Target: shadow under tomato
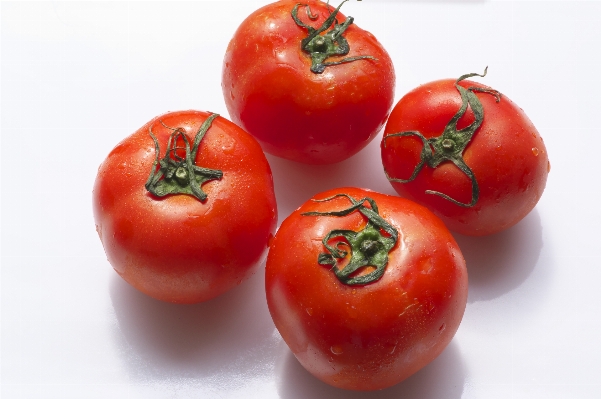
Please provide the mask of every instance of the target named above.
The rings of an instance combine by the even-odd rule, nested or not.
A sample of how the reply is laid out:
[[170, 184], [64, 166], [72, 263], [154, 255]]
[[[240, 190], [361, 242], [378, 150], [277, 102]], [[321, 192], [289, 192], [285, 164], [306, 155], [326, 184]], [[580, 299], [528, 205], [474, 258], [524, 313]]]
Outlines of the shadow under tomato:
[[254, 379], [272, 375], [279, 339], [274, 337], [275, 328], [269, 315], [264, 295], [264, 266], [260, 271], [238, 287], [208, 302], [192, 305], [177, 305], [158, 301], [139, 292], [115, 274], [110, 286], [110, 295], [119, 326], [115, 333], [115, 339], [130, 377], [135, 381], [164, 380], [186, 378], [192, 378], [196, 381], [205, 380], [212, 384], [244, 385]]
[[533, 271], [538, 261], [543, 246], [541, 221], [538, 211], [535, 209], [515, 226], [496, 234], [482, 237], [470, 237], [457, 234], [453, 234], [466, 260], [469, 278], [469, 287], [468, 302], [484, 301], [496, 298], [517, 288], [525, 281]]
[[317, 399], [432, 399], [440, 398], [451, 399], [461, 398], [466, 377], [466, 370], [462, 360], [458, 345], [453, 340], [438, 358], [404, 381], [392, 387], [378, 391], [365, 392], [344, 390], [333, 387], [317, 379], [304, 369], [283, 342], [281, 344], [279, 369], [278, 382], [278, 392], [281, 399], [304, 399], [308, 398]]
[[345, 161], [328, 165], [308, 165], [287, 160], [266, 154], [273, 174], [276, 197], [278, 204], [279, 222], [283, 221], [286, 217], [315, 194], [334, 188], [343, 187], [352, 187], [367, 188], [384, 194], [397, 195], [386, 178], [381, 163], [380, 147], [381, 134], [378, 134], [365, 148]]

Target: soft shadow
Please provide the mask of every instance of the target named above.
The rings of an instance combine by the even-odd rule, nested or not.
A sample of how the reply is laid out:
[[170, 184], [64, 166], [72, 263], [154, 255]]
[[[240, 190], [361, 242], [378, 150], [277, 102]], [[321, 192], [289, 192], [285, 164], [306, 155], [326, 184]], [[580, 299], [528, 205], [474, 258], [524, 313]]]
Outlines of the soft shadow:
[[279, 366], [278, 385], [278, 392], [281, 399], [338, 399], [440, 399], [456, 399], [461, 398], [466, 377], [466, 370], [457, 344], [453, 340], [442, 354], [431, 363], [404, 381], [390, 388], [378, 391], [366, 392], [351, 391], [335, 388], [320, 381], [305, 370], [290, 351], [283, 343], [280, 354], [281, 358]]
[[116, 275], [111, 281], [110, 294], [119, 327], [115, 339], [128, 371], [133, 380], [160, 380], [186, 378], [201, 379], [214, 376], [231, 381], [238, 380], [242, 386], [245, 379], [256, 377], [262, 373], [272, 373], [279, 341], [273, 338], [275, 328], [268, 312], [264, 294], [264, 270], [262, 266], [260, 271], [236, 288], [208, 302], [192, 305], [177, 305], [158, 301], [139, 292]]
[[362, 150], [347, 160], [332, 165], [308, 165], [287, 160], [266, 154], [273, 174], [276, 197], [278, 204], [279, 222], [283, 221], [287, 216], [310, 198], [316, 194], [330, 189], [342, 187], [353, 187], [366, 188], [386, 194], [397, 195], [386, 178], [381, 164], [380, 145], [381, 135], [379, 135]]
[[496, 298], [513, 290], [521, 285], [533, 271], [537, 263], [543, 246], [541, 221], [538, 211], [535, 209], [516, 225], [507, 230], [490, 236], [480, 237], [471, 237], [453, 234], [458, 243], [466, 260], [469, 277], [469, 289], [468, 302], [484, 301]]

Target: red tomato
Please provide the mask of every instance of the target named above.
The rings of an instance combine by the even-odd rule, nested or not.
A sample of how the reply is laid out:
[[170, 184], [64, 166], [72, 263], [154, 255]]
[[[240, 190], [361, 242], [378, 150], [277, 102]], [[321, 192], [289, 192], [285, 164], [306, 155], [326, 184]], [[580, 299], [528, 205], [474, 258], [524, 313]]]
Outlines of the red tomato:
[[468, 285], [465, 261], [456, 242], [441, 220], [424, 207], [405, 199], [356, 188], [340, 188], [320, 194], [304, 204], [282, 223], [269, 250], [266, 268], [266, 289], [268, 306], [274, 322], [282, 337], [302, 365], [317, 378], [336, 387], [357, 390], [377, 390], [394, 385], [417, 371], [438, 356], [452, 339], [460, 323], [466, 306]]
[[274, 155], [299, 162], [314, 164], [334, 163], [346, 159], [367, 145], [382, 128], [393, 104], [395, 76], [391, 58], [373, 35], [352, 24], [352, 17], [345, 17], [333, 7], [314, 0], [301, 4], [294, 0], [283, 0], [266, 6], [252, 13], [240, 26], [228, 46], [223, 65], [222, 87], [228, 111], [233, 121], [256, 137], [266, 151]]
[[252, 274], [264, 255], [276, 226], [277, 214], [271, 171], [259, 144], [252, 137], [226, 119], [198, 111], [184, 111], [165, 114], [152, 120], [115, 147], [101, 165], [94, 185], [93, 200], [96, 227], [109, 261], [118, 274], [137, 289], [160, 300], [178, 303], [193, 303], [208, 300], [230, 289]]
[[487, 235], [509, 228], [526, 216], [534, 207], [542, 195], [550, 168], [547, 152], [541, 136], [523, 111], [507, 97], [481, 84], [463, 80], [476, 74], [467, 74], [457, 80], [447, 79], [422, 85], [405, 95], [394, 108], [387, 123], [381, 147], [383, 166], [394, 188], [400, 195], [425, 205], [444, 221], [450, 229], [466, 235]]

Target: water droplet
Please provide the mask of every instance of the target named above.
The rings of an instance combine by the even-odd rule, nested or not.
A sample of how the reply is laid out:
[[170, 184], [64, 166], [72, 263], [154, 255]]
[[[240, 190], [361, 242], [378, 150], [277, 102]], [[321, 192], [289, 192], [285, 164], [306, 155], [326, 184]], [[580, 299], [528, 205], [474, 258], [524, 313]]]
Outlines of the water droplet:
[[306, 308], [306, 311], [309, 316], [312, 316], [313, 312], [312, 308]]
[[547, 166], [547, 172], [549, 173], [551, 169], [551, 165], [549, 160]]
[[344, 352], [343, 351], [342, 347], [338, 345], [335, 345], [330, 348], [332, 353], [336, 355], [340, 355]]
[[426, 313], [429, 314], [431, 314], [435, 307], [433, 303], [430, 303], [426, 309]]
[[446, 326], [444, 323], [439, 327], [439, 332], [441, 332], [441, 333], [445, 330]]
[[535, 148], [532, 148], [532, 153], [535, 155], [533, 156], [538, 156], [539, 154], [539, 149], [537, 147], [533, 147]]

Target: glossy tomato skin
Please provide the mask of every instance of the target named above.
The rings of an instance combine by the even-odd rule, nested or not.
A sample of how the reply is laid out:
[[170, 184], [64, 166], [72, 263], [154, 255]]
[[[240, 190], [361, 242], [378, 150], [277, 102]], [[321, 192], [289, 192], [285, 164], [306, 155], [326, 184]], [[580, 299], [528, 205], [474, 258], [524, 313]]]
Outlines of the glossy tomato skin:
[[145, 187], [155, 156], [154, 143], [148, 132], [150, 126], [160, 145], [160, 158], [164, 156], [168, 139], [172, 131], [164, 127], [161, 122], [170, 127], [182, 127], [191, 140], [209, 113], [197, 111], [182, 111], [169, 113], [153, 119], [115, 147], [100, 166], [93, 190], [93, 204], [96, 227], [109, 261], [118, 274], [134, 287], [159, 300], [177, 303], [194, 303], [208, 300], [230, 289], [252, 274], [264, 256], [277, 223], [277, 211], [270, 168], [258, 143], [248, 134], [231, 122], [221, 117], [215, 119], [201, 142], [195, 165], [222, 170], [223, 178], [203, 183], [202, 188], [208, 196], [204, 203], [190, 195], [170, 195], [160, 198], [148, 192]]
[[356, 188], [340, 188], [319, 194], [313, 198], [322, 199], [344, 192], [358, 200], [366, 196], [375, 199], [381, 216], [399, 231], [399, 239], [389, 254], [389, 262], [381, 279], [364, 286], [348, 286], [339, 281], [329, 267], [318, 264], [318, 255], [325, 251], [321, 239], [332, 229], [348, 229], [357, 231], [366, 224], [366, 218], [357, 212], [341, 217], [300, 215], [309, 211], [333, 211], [347, 208], [350, 202], [343, 198], [321, 203], [308, 201], [283, 221], [270, 248], [266, 269], [266, 289], [268, 306], [277, 329], [301, 364], [313, 375], [327, 383], [340, 388], [355, 390], [374, 390], [389, 387], [405, 379], [437, 357], [451, 340], [460, 324], [466, 305], [468, 284], [464, 258], [449, 231], [439, 219], [424, 207], [405, 199]]
[[[343, 33], [350, 46], [349, 55], [329, 58], [328, 62], [361, 55], [371, 55], [378, 60], [365, 59], [328, 67], [321, 74], [311, 73], [311, 57], [301, 49], [301, 41], [308, 35], [307, 30], [297, 25], [291, 16], [291, 11], [298, 2], [285, 0], [270, 4], [252, 13], [238, 28], [228, 46], [223, 65], [222, 88], [228, 111], [232, 120], [257, 138], [266, 152], [294, 161], [312, 164], [324, 164], [338, 162], [351, 156], [367, 145], [382, 128], [393, 104], [395, 79], [393, 64], [386, 51], [373, 35], [353, 24]], [[330, 14], [324, 2], [311, 0], [305, 3], [319, 19], [309, 20], [304, 6], [299, 8], [298, 16], [304, 23], [318, 28]], [[337, 18], [341, 23], [347, 18], [340, 12]]]
[[[451, 230], [467, 235], [478, 236], [496, 233], [514, 225], [526, 216], [534, 207], [542, 195], [550, 168], [548, 156], [543, 140], [535, 127], [523, 111], [504, 94], [498, 103], [492, 94], [475, 92], [484, 109], [483, 122], [464, 151], [463, 158], [476, 177], [480, 193], [477, 203], [471, 208], [462, 207], [438, 196], [424, 193], [427, 189], [444, 193], [461, 202], [469, 203], [472, 191], [470, 179], [449, 161], [435, 169], [425, 166], [413, 181], [408, 183], [390, 182], [395, 190], [401, 195], [426, 206], [442, 219]], [[404, 131], [417, 130], [427, 138], [440, 136], [445, 126], [461, 107], [462, 101], [452, 78], [422, 85], [405, 95], [394, 108], [386, 125], [384, 136]], [[420, 140], [414, 137], [383, 139], [381, 149], [383, 165], [390, 177], [408, 179], [419, 162], [422, 145]], [[475, 119], [470, 108], [460, 120], [458, 128], [465, 127]], [[464, 87], [487, 87], [481, 84], [465, 80], [459, 83]]]

